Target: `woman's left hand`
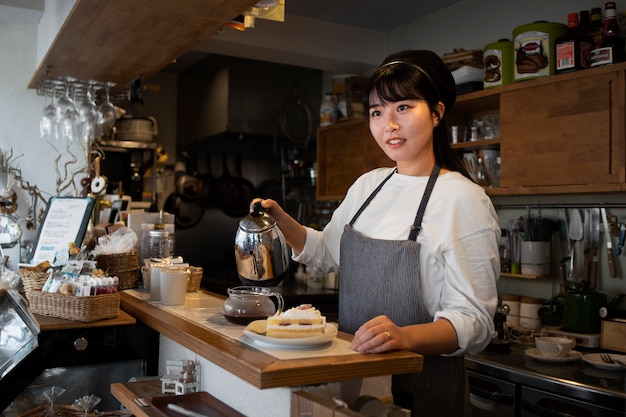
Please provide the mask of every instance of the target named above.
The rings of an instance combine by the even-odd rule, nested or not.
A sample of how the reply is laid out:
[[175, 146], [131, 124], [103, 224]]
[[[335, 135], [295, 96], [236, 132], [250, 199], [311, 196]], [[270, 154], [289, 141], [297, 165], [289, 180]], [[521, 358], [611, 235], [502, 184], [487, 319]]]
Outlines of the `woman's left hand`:
[[393, 350], [403, 349], [405, 345], [403, 330], [389, 319], [386, 315], [381, 315], [370, 320], [359, 327], [355, 334], [350, 348], [359, 352], [370, 353], [378, 353]]

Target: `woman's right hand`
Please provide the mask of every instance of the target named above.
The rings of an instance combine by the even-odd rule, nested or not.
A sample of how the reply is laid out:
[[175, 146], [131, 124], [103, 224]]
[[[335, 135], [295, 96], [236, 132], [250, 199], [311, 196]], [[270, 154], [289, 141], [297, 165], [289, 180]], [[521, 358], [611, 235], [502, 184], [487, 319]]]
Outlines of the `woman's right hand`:
[[269, 213], [273, 217], [284, 236], [287, 243], [296, 253], [300, 253], [303, 249], [306, 238], [306, 229], [297, 220], [292, 217], [274, 200], [270, 199], [254, 198], [250, 204], [250, 212], [254, 212], [254, 205], [259, 202], [260, 202], [262, 208]]

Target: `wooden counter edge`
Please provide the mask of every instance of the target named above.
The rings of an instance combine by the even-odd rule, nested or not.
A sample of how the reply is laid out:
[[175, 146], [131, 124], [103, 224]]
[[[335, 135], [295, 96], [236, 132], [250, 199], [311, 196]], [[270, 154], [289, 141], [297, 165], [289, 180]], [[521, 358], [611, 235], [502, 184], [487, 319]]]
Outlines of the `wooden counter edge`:
[[90, 328], [119, 326], [124, 325], [132, 325], [136, 324], [136, 319], [123, 310], [120, 310], [118, 316], [114, 318], [99, 320], [91, 322], [87, 322], [73, 321], [44, 315], [34, 314], [34, 316], [38, 323], [41, 331], [64, 330]]
[[[170, 313], [156, 306], [138, 299], [132, 295], [121, 292], [121, 307], [141, 322], [220, 367], [260, 389], [316, 384], [375, 376], [420, 372], [423, 365], [423, 356], [412, 352], [402, 351], [389, 352], [382, 354], [360, 354], [286, 360], [280, 360], [268, 354]], [[345, 340], [350, 340], [352, 335], [341, 333], [337, 336]]]

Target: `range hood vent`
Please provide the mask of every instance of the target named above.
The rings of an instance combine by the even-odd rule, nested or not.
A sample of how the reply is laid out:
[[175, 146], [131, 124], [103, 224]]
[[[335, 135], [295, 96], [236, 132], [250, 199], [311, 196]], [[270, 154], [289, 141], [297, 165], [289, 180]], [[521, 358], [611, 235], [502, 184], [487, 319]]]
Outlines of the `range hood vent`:
[[[319, 70], [217, 55], [211, 55], [179, 74], [178, 99], [178, 143], [183, 146], [191, 144], [196, 141], [225, 133], [240, 133], [256, 135], [281, 135], [278, 126], [278, 118], [281, 107], [297, 93], [311, 110], [313, 127], [319, 125], [319, 116], [318, 111], [322, 94], [322, 72]], [[315, 135], [314, 128], [311, 136]]]

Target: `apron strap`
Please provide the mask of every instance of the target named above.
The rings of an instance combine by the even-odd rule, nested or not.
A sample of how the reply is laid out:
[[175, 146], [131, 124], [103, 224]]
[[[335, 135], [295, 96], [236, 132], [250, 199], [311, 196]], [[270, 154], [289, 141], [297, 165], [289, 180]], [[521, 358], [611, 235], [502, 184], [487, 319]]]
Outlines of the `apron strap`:
[[421, 230], [421, 226], [423, 217], [427, 204], [432, 192], [435, 183], [440, 171], [440, 166], [437, 164], [435, 164], [432, 170], [421, 201], [417, 213], [414, 223], [411, 227], [411, 231], [409, 236], [409, 240], [416, 241], [417, 236]]
[[366, 207], [367, 207], [383, 186], [391, 177], [391, 176], [397, 172], [397, 168], [395, 168], [377, 187], [370, 195], [367, 199], [362, 205], [349, 223], [350, 226], [353, 226], [353, 224], [358, 218], [362, 213]]

